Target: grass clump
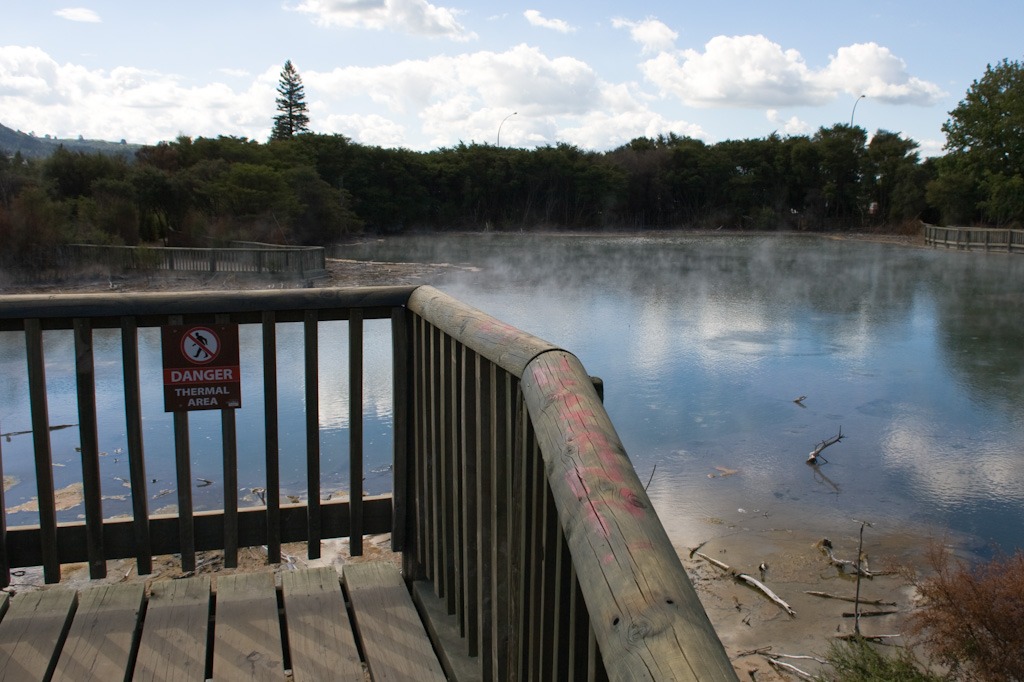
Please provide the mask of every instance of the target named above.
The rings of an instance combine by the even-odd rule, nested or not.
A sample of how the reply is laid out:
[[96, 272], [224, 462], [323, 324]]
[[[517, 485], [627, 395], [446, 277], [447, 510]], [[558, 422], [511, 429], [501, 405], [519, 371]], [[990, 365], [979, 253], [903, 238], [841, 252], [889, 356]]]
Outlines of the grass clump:
[[911, 652], [903, 648], [898, 648], [893, 655], [884, 655], [862, 637], [851, 640], [831, 643], [826, 658], [829, 668], [821, 673], [815, 678], [820, 682], [945, 682], [948, 678], [923, 670]]

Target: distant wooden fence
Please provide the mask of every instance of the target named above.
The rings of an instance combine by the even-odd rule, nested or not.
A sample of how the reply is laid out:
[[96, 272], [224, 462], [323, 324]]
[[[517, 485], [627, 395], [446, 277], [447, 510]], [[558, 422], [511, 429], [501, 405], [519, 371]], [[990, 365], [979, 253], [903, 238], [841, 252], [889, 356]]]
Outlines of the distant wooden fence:
[[179, 272], [280, 274], [306, 278], [326, 275], [325, 249], [321, 247], [296, 247], [254, 244], [241, 248], [195, 248], [104, 246], [80, 244], [61, 246], [58, 253], [58, 263], [64, 269], [81, 269], [100, 266], [114, 273], [133, 271], [170, 271]]
[[993, 228], [965, 227], [942, 227], [925, 224], [925, 243], [934, 246], [942, 246], [964, 250], [974, 250], [1014, 252], [1024, 252], [1024, 230]]

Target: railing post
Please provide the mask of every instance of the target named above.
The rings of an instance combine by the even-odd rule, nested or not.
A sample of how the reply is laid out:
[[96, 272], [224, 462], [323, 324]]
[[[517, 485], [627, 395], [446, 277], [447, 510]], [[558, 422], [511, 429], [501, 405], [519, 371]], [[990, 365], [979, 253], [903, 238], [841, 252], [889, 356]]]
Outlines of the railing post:
[[90, 579], [99, 579], [106, 577], [106, 566], [103, 544], [103, 520], [97, 424], [96, 416], [95, 371], [93, 355], [92, 324], [88, 318], [75, 318], [73, 323], [74, 329], [76, 364], [76, 380], [80, 442], [86, 522], [86, 539]]
[[363, 364], [363, 315], [361, 309], [351, 309], [349, 320], [349, 424], [350, 436], [349, 453], [350, 475], [350, 556], [362, 556], [363, 514], [363, 388], [362, 384]]
[[57, 543], [57, 529], [52, 456], [50, 440], [41, 320], [37, 319], [26, 319], [24, 323], [27, 355], [31, 419], [36, 472], [40, 530], [41, 553], [46, 584], [60, 582], [61, 573]]

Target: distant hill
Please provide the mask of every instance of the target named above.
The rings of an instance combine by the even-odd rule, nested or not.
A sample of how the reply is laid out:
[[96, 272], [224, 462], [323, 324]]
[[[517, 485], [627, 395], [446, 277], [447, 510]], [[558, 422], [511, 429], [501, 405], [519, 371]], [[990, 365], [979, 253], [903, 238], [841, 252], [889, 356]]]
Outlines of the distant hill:
[[63, 145], [65, 149], [87, 153], [100, 153], [116, 156], [130, 157], [144, 145], [112, 142], [99, 140], [73, 139], [61, 139], [53, 137], [38, 137], [17, 131], [0, 124], [0, 153], [12, 155], [19, 150], [24, 158], [44, 158], [50, 156], [58, 146]]

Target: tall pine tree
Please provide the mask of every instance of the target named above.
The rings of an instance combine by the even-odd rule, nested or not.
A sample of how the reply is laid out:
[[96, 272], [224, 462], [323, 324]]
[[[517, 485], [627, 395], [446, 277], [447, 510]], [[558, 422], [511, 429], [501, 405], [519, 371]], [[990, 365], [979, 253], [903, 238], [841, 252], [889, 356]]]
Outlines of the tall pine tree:
[[300, 76], [289, 59], [284, 65], [277, 90], [280, 96], [276, 100], [278, 115], [275, 116], [271, 139], [287, 139], [298, 133], [309, 131], [309, 119], [306, 113], [307, 109], [305, 101], [304, 87]]

